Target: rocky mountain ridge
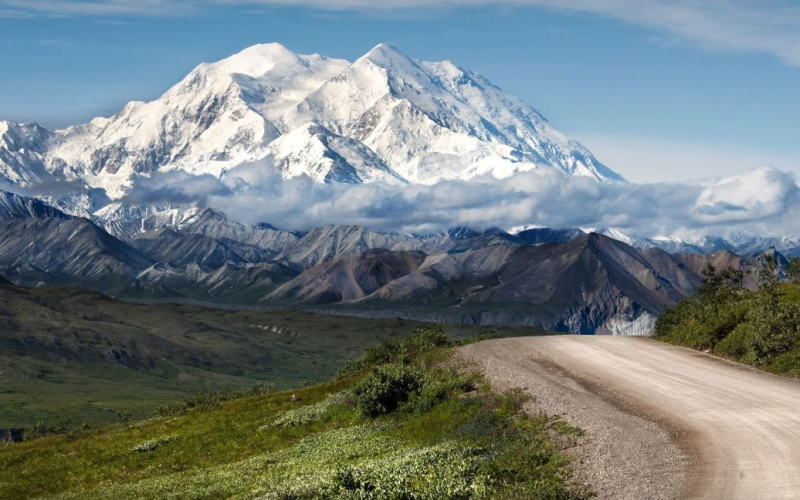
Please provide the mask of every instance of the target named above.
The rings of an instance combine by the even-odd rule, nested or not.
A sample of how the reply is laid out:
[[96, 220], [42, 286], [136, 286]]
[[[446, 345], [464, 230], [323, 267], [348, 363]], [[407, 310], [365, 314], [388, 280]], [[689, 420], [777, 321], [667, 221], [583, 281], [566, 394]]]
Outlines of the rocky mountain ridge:
[[[360, 315], [391, 315], [415, 319], [484, 324], [526, 325], [579, 333], [639, 334], [648, 332], [654, 317], [697, 287], [703, 267], [709, 262], [720, 268], [730, 265], [751, 271], [759, 265], [758, 259], [749, 260], [724, 250], [709, 254], [671, 254], [655, 247], [643, 250], [601, 234], [568, 229], [528, 229], [513, 235], [497, 228], [483, 231], [461, 228], [425, 236], [376, 232], [360, 226], [325, 226], [302, 234], [281, 230], [267, 224], [247, 225], [228, 220], [223, 214], [209, 209], [167, 207], [157, 210], [118, 206], [94, 220], [69, 216], [39, 201], [15, 195], [0, 196], [0, 273], [20, 285], [75, 285], [134, 299], [207, 301], [256, 307], [297, 307]], [[98, 223], [118, 232], [119, 239], [103, 229]]]

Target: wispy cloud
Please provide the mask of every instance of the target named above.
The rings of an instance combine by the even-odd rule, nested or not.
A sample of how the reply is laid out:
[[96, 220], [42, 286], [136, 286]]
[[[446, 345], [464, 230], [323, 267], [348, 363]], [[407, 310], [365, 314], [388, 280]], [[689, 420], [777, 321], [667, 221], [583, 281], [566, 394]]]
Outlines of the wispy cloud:
[[791, 65], [800, 66], [800, 6], [795, 0], [383, 0], [379, 2], [371, 0], [218, 0], [224, 3], [255, 3], [311, 6], [322, 9], [341, 9], [375, 10], [472, 7], [490, 5], [522, 7], [539, 7], [553, 10], [591, 13], [657, 29], [672, 36], [693, 41], [710, 48], [728, 50], [762, 52], [770, 54]]
[[[34, 16], [31, 12], [14, 9], [9, 9], [0, 7], [0, 19], [8, 18], [17, 19], [30, 18]], [[0, 1], [0, 6], [4, 5]]]
[[193, 11], [197, 5], [210, 2], [194, 2], [187, 0], [0, 0], [0, 12], [6, 10], [23, 13], [29, 16], [36, 15], [63, 16], [123, 16], [127, 15], [152, 16], [178, 15]]
[[151, 16], [175, 15], [199, 11], [206, 7], [225, 5], [297, 6], [329, 11], [355, 10], [365, 12], [394, 12], [427, 9], [451, 9], [487, 6], [529, 7], [594, 14], [652, 28], [676, 40], [688, 40], [713, 49], [767, 53], [791, 65], [800, 66], [800, 4], [795, 0], [379, 0], [99, 0], [0, 0], [0, 17], [15, 17], [34, 14], [88, 16], [121, 16], [128, 15]]

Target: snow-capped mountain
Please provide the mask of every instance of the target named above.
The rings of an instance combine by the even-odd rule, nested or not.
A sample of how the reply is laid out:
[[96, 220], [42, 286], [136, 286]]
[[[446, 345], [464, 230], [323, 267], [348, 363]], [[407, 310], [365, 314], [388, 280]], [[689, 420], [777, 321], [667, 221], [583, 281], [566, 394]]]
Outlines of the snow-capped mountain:
[[750, 235], [742, 233], [733, 233], [726, 237], [714, 236], [706, 236], [695, 238], [660, 237], [640, 239], [633, 241], [633, 246], [640, 249], [644, 249], [656, 247], [671, 253], [687, 253], [708, 254], [722, 250], [726, 250], [746, 257], [750, 257], [772, 249], [792, 255], [796, 254], [800, 248], [800, 239], [793, 237], [763, 237]]
[[800, 254], [800, 237], [764, 237], [738, 232], [723, 236], [703, 236], [695, 237], [661, 236], [646, 238], [634, 238], [618, 228], [562, 228], [558, 229], [528, 226], [522, 226], [509, 231], [524, 244], [532, 245], [550, 242], [567, 242], [578, 238], [587, 233], [600, 234], [622, 242], [640, 250], [656, 248], [672, 254], [711, 254], [721, 251], [726, 251], [746, 257], [751, 257], [772, 250], [785, 253], [792, 256]]
[[585, 233], [594, 233], [603, 235], [630, 245], [634, 245], [634, 239], [626, 234], [622, 231], [620, 229], [607, 227], [603, 227], [599, 228], [579, 228]]
[[0, 120], [0, 178], [19, 185], [29, 185], [37, 183], [50, 176], [45, 166], [45, 155], [53, 134], [44, 128], [36, 124], [16, 124]]
[[389, 45], [381, 44], [356, 61], [335, 78], [327, 82], [289, 112], [288, 121], [296, 126], [310, 121], [321, 124], [334, 131], [357, 139], [374, 151], [396, 172], [410, 182], [432, 184], [445, 179], [467, 179], [479, 175], [490, 174], [500, 177], [542, 166], [549, 166], [573, 174], [591, 176], [600, 179], [619, 179], [618, 175], [595, 160], [587, 150], [557, 131], [537, 112], [517, 99], [501, 91], [479, 75], [459, 68], [450, 62], [431, 63], [415, 61]]
[[154, 102], [130, 102], [114, 116], [53, 132], [37, 125], [0, 122], [0, 177], [19, 186], [31, 186], [50, 178], [77, 181], [89, 187], [103, 189], [112, 200], [123, 196], [141, 175], [176, 170], [219, 177], [243, 163], [263, 161], [263, 168], [275, 168], [283, 178], [307, 175], [319, 182], [406, 182], [431, 184], [447, 179], [469, 179], [480, 174], [501, 177], [536, 168], [554, 168], [565, 173], [603, 180], [621, 180], [620, 176], [597, 161], [587, 149], [556, 130], [535, 109], [499, 89], [477, 74], [458, 67], [449, 61], [433, 63], [414, 60], [383, 43], [352, 63], [319, 55], [297, 55], [278, 44], [256, 45], [219, 62], [200, 65]]

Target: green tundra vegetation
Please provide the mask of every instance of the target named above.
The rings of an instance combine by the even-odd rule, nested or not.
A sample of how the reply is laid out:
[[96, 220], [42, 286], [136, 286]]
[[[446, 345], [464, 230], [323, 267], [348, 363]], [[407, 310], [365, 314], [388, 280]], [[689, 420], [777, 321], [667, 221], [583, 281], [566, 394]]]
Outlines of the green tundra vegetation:
[[683, 300], [674, 307], [664, 312], [656, 321], [655, 338], [671, 343], [712, 352], [772, 372], [796, 377], [800, 376], [800, 258], [791, 258], [787, 269], [788, 281], [782, 280], [775, 259], [767, 256], [759, 273], [759, 289], [755, 291], [743, 288], [743, 272], [729, 268], [719, 272], [709, 264], [704, 271], [701, 285], [693, 296]]
[[463, 342], [446, 335], [440, 326], [424, 326], [402, 339], [386, 340], [348, 364], [331, 381], [277, 393], [262, 385], [248, 391], [223, 391], [204, 394], [160, 406], [151, 418], [140, 421], [124, 420], [99, 428], [40, 427], [36, 438], [0, 447], [0, 498], [309, 498], [468, 499], [488, 498], [577, 499], [591, 497], [590, 491], [573, 480], [566, 451], [580, 437], [580, 431], [546, 415], [530, 415], [522, 410], [527, 397], [520, 391], [493, 393], [482, 377], [452, 355], [452, 349]]

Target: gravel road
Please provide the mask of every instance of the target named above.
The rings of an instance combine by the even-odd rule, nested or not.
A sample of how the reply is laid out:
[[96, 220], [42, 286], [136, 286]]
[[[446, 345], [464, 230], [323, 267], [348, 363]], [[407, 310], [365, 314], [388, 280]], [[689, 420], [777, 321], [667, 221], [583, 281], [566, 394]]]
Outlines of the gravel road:
[[660, 498], [769, 499], [800, 498], [800, 382], [764, 373], [705, 354], [643, 338], [624, 337], [554, 336], [491, 340], [463, 347], [461, 353], [476, 362], [496, 388], [523, 387], [535, 396], [529, 410], [560, 414], [569, 422], [585, 430], [586, 436], [573, 451], [577, 477], [591, 485], [601, 498], [627, 499]]

